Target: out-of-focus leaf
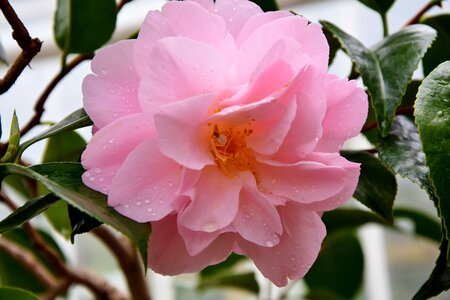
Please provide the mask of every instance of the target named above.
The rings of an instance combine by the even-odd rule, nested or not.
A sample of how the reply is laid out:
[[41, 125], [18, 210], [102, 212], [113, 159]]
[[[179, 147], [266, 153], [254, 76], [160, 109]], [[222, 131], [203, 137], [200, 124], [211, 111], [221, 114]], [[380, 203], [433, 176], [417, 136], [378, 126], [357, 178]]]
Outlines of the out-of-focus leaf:
[[15, 159], [18, 151], [20, 140], [20, 130], [18, 121], [16, 113], [14, 111], [13, 115], [11, 125], [9, 140], [9, 142], [7, 150], [4, 156], [0, 159], [0, 163], [9, 162], [13, 162]]
[[89, 117], [83, 109], [79, 109], [69, 115], [59, 122], [48, 129], [42, 133], [20, 145], [18, 155], [19, 157], [25, 150], [27, 148], [33, 144], [46, 138], [53, 136], [62, 132], [72, 131], [79, 128], [86, 127], [92, 125], [92, 122]]
[[394, 34], [387, 37], [382, 41], [371, 49], [366, 48], [360, 41], [344, 32], [336, 26], [331, 23], [321, 20], [321, 24], [333, 34], [340, 42], [342, 47], [351, 58], [362, 78], [365, 86], [366, 86], [371, 97], [372, 104], [375, 110], [379, 128], [383, 137], [388, 134], [396, 109], [400, 103], [408, 84], [411, 80], [412, 74], [416, 70], [421, 59], [436, 36], [436, 31], [429, 26], [421, 25], [416, 25], [410, 26]]
[[54, 33], [57, 44], [64, 54], [75, 53], [84, 53], [93, 52], [109, 40], [115, 28], [117, 15], [115, 0], [58, 0], [54, 18]]
[[0, 234], [4, 233], [16, 227], [21, 225], [46, 210], [50, 206], [60, 199], [49, 193], [48, 195], [41, 197], [36, 198], [28, 201], [22, 206], [13, 212], [8, 216], [0, 222]]
[[357, 0], [362, 3], [373, 10], [374, 10], [381, 14], [382, 15], [387, 13], [387, 12], [391, 7], [395, 0]]
[[3, 184], [5, 184], [26, 199], [31, 199], [36, 197], [39, 196], [33, 192], [36, 190], [36, 182], [33, 180], [29, 178], [25, 178], [20, 176], [9, 176], [3, 180]]
[[229, 273], [232, 268], [238, 263], [246, 259], [246, 257], [232, 253], [226, 260], [218, 264], [209, 266], [201, 271], [200, 272], [200, 276], [203, 277], [208, 277], [223, 273]]
[[429, 169], [429, 176], [431, 180], [438, 199], [438, 205], [441, 217], [444, 225], [447, 230], [450, 228], [450, 126], [450, 61], [440, 65], [425, 78], [420, 88], [417, 96], [415, 114], [420, 136], [426, 158], [426, 164]]
[[222, 287], [229, 287], [242, 289], [251, 292], [255, 294], [259, 294], [259, 286], [256, 280], [255, 275], [252, 271], [248, 273], [236, 274], [225, 274], [214, 276], [202, 277], [198, 285], [198, 289], [204, 289]]
[[397, 190], [397, 185], [395, 176], [383, 165], [379, 159], [368, 153], [364, 152], [343, 151], [342, 155], [351, 161], [361, 163], [361, 172], [357, 188], [353, 196], [355, 198], [376, 213], [391, 223], [393, 222], [392, 210]]
[[414, 230], [416, 234], [430, 239], [439, 243], [441, 242], [442, 238], [441, 226], [436, 220], [429, 216], [418, 211], [413, 210], [405, 208], [399, 208], [394, 210], [394, 215], [396, 219], [401, 218], [405, 218], [413, 222], [414, 226]]
[[[11, 256], [6, 252], [0, 249], [0, 282], [5, 286], [11, 286], [25, 289], [37, 293], [41, 293], [45, 291], [45, 287], [33, 272], [30, 272], [27, 268], [23, 266], [21, 262]], [[39, 261], [43, 262], [45, 266], [47, 266], [49, 270], [53, 271], [52, 264], [40, 252], [33, 244], [23, 228], [16, 228], [6, 233], [2, 234], [2, 239], [6, 239], [15, 243], [19, 246], [27, 250], [35, 255]], [[48, 246], [54, 250], [59, 255], [62, 260], [65, 260], [64, 256], [56, 243], [51, 236], [42, 230], [37, 230]]]
[[274, 11], [279, 10], [279, 8], [276, 0], [250, 0], [260, 6], [262, 10], [266, 12], [269, 11]]
[[322, 217], [322, 219], [326, 226], [328, 235], [337, 232], [341, 230], [350, 230], [357, 229], [361, 226], [372, 223], [377, 224], [388, 226], [393, 226], [383, 218], [378, 215], [371, 212], [366, 211], [358, 209], [337, 209], [331, 211], [325, 212]]
[[350, 299], [355, 296], [361, 285], [363, 280], [364, 260], [362, 249], [358, 239], [352, 231], [343, 231], [327, 237], [324, 241], [320, 252], [318, 258], [304, 278], [309, 290], [313, 295], [316, 290], [319, 294], [325, 292], [338, 295], [346, 299]]
[[321, 291], [316, 291], [318, 290], [311, 292], [310, 292], [305, 296], [305, 300], [349, 300], [343, 297], [331, 292]]
[[72, 227], [72, 231], [70, 235], [70, 239], [73, 244], [75, 235], [85, 233], [90, 231], [96, 228], [102, 224], [101, 222], [76, 208], [70, 205], [68, 208], [71, 227]]
[[421, 20], [421, 23], [428, 25], [434, 28], [437, 32], [437, 37], [435, 41], [429, 50], [428, 50], [423, 59], [423, 66], [424, 74], [427, 75], [440, 64], [445, 61], [450, 60], [450, 53], [449, 49], [450, 41], [450, 14], [444, 14], [430, 17]]
[[46, 163], [48, 164], [37, 165], [27, 168], [19, 165], [11, 164], [6, 164], [0, 165], [0, 178], [4, 177], [10, 174], [26, 176], [34, 179], [42, 183], [52, 192], [74, 206], [102, 222], [110, 225], [129, 237], [137, 245], [146, 266], [147, 250], [147, 243], [151, 228], [149, 224], [138, 223], [121, 215], [108, 205], [106, 200], [106, 196], [87, 187], [82, 183], [81, 176], [84, 170], [80, 163]]
[[[9, 64], [6, 58], [6, 54], [3, 46], [1, 42], [0, 45], [0, 63], [5, 65], [8, 66]], [[0, 138], [1, 136], [1, 128], [0, 130]]]
[[6, 287], [0, 287], [0, 299], [15, 300], [39, 300], [39, 298], [34, 294], [28, 291], [16, 288]]

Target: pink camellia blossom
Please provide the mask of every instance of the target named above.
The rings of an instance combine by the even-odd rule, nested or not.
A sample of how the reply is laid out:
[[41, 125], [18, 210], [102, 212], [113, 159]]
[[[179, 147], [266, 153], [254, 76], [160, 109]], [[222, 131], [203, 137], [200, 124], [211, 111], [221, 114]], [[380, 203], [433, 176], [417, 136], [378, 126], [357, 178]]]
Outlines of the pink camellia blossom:
[[95, 133], [82, 156], [82, 163], [86, 171], [82, 179], [87, 186], [108, 195], [108, 203], [122, 214], [139, 222], [151, 222], [152, 234], [149, 243], [149, 267], [159, 273], [169, 275], [198, 271], [207, 266], [221, 262], [233, 252], [249, 256], [262, 273], [278, 286], [286, 286], [288, 279], [302, 278], [316, 259], [326, 232], [321, 216], [322, 212], [341, 206], [350, 198], [356, 187], [359, 175], [359, 165], [340, 157], [339, 150], [345, 140], [358, 134], [367, 115], [367, 95], [353, 82], [327, 74], [328, 46], [320, 27], [299, 16], [283, 11], [265, 13], [254, 3], [244, 0], [191, 0], [169, 2], [159, 11], [149, 12], [136, 40], [121, 41], [98, 52], [92, 63], [92, 73], [83, 82], [84, 105], [95, 126]]

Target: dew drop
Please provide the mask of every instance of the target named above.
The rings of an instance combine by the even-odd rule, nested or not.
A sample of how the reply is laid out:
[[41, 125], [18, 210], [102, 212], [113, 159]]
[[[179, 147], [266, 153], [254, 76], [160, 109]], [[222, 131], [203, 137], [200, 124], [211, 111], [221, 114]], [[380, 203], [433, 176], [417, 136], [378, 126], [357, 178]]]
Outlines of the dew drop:
[[292, 262], [296, 261], [296, 259], [293, 255], [290, 259]]
[[158, 203], [160, 205], [162, 205], [164, 203], [163, 200], [159, 200]]
[[147, 212], [152, 212], [154, 210], [151, 208], [147, 208]]
[[139, 200], [137, 203], [136, 201], [136, 206], [141, 206], [142, 204]]
[[276, 251], [276, 255], [279, 256], [281, 255], [281, 251]]
[[150, 200], [149, 199], [145, 199], [144, 201], [146, 204], [150, 203]]
[[126, 208], [130, 208], [130, 205], [126, 204], [123, 206]]
[[99, 179], [100, 182], [103, 182], [104, 180], [103, 176], [102, 178], [101, 176]]
[[104, 150], [108, 148], [107, 145], [103, 145], [102, 148]]
[[174, 185], [173, 182], [169, 181], [168, 184], [169, 187], [172, 187]]
[[209, 223], [203, 226], [203, 231], [208, 232], [213, 232], [217, 230], [217, 226], [213, 223]]
[[94, 176], [90, 176], [89, 179], [89, 181], [93, 182], [93, 180], [94, 182], [96, 178]]
[[233, 22], [233, 18], [229, 18], [228, 20], [230, 23]]
[[115, 142], [115, 139], [113, 138], [109, 140], [109, 143], [112, 144]]
[[154, 212], [150, 215], [155, 216], [156, 216], [156, 213]]
[[273, 247], [274, 245], [274, 243], [273, 242], [268, 240], [267, 242], [266, 240], [265, 244], [264, 242], [265, 246], [269, 247]]
[[99, 168], [95, 168], [93, 171], [95, 172], [93, 173], [99, 174], [103, 171]]

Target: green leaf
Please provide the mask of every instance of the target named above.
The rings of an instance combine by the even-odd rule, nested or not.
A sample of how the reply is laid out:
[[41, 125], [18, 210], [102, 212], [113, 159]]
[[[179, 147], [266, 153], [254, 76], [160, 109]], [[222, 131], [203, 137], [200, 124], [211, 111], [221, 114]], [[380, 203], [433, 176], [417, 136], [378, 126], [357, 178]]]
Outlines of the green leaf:
[[279, 8], [276, 1], [274, 0], [250, 0], [260, 6], [261, 8], [264, 12], [273, 11], [279, 10]]
[[378, 122], [378, 126], [383, 136], [388, 134], [396, 109], [400, 103], [407, 86], [411, 79], [413, 72], [417, 69], [419, 62], [432, 42], [436, 35], [435, 30], [425, 25], [413, 25], [385, 38], [382, 42], [376, 45], [371, 49], [366, 48], [360, 41], [344, 32], [336, 26], [331, 23], [321, 20], [321, 24], [333, 34], [340, 42], [342, 47], [351, 58], [361, 76], [365, 86], [366, 86], [371, 97], [372, 105], [375, 109]]
[[370, 8], [376, 11], [381, 14], [385, 14], [391, 7], [395, 1], [396, 0], [357, 0], [360, 2]]
[[437, 199], [435, 195], [433, 186], [429, 178], [429, 170], [425, 163], [425, 155], [422, 149], [422, 144], [415, 124], [410, 120], [404, 116], [397, 116], [393, 123], [389, 134], [383, 138], [379, 137], [378, 142], [378, 153], [381, 160], [394, 172], [408, 179], [417, 184], [429, 194], [430, 198], [437, 204]]
[[340, 48], [340, 44], [338, 39], [334, 37], [332, 33], [328, 30], [325, 27], [324, 30], [324, 34], [326, 38], [330, 49], [329, 52], [329, 58], [328, 65], [331, 65], [335, 57], [337, 52]]
[[337, 209], [325, 212], [322, 217], [322, 219], [327, 229], [327, 234], [329, 235], [342, 230], [352, 230], [357, 229], [361, 226], [372, 223], [381, 225], [392, 226], [385, 219], [371, 212], [365, 211], [358, 209]]
[[435, 41], [429, 50], [428, 50], [423, 59], [423, 66], [424, 74], [427, 75], [441, 63], [445, 61], [450, 60], [450, 53], [449, 49], [450, 41], [450, 14], [443, 14], [435, 16], [429, 17], [422, 20], [421, 19], [421, 23], [428, 25], [434, 28], [437, 32], [437, 37]]
[[41, 197], [36, 198], [28, 201], [22, 206], [13, 212], [8, 216], [0, 222], [0, 234], [1, 234], [21, 225], [46, 210], [50, 206], [60, 199], [49, 193], [48, 195]]
[[425, 300], [436, 296], [450, 288], [450, 268], [448, 265], [447, 255], [448, 249], [448, 240], [443, 238], [440, 248], [440, 254], [436, 262], [435, 268], [433, 270], [429, 278], [414, 296], [412, 300]]
[[71, 228], [72, 226], [72, 231], [70, 235], [70, 239], [73, 244], [75, 235], [85, 233], [90, 231], [98, 227], [103, 224], [101, 222], [76, 208], [70, 205], [68, 208]]
[[89, 117], [83, 109], [79, 109], [69, 115], [59, 122], [40, 134], [26, 142], [20, 145], [18, 153], [18, 157], [22, 156], [21, 155], [28, 147], [37, 142], [47, 138], [58, 134], [64, 132], [72, 131], [76, 129], [92, 125], [92, 122]]
[[32, 293], [28, 291], [16, 288], [6, 287], [0, 287], [0, 299], [17, 300], [40, 300], [37, 296]]
[[202, 277], [198, 285], [197, 289], [204, 289], [222, 287], [229, 287], [242, 289], [251, 292], [255, 294], [259, 294], [259, 286], [256, 280], [255, 275], [252, 271], [247, 273], [237, 274], [230, 274], [214, 276]]
[[233, 267], [238, 263], [246, 259], [246, 257], [232, 253], [226, 260], [218, 264], [209, 266], [204, 269], [199, 273], [201, 277], [209, 277], [214, 276], [220, 274], [232, 272]]
[[80, 163], [46, 163], [48, 164], [37, 165], [27, 168], [19, 165], [11, 164], [6, 164], [0, 165], [0, 177], [4, 177], [10, 174], [20, 175], [32, 178], [40, 182], [56, 195], [67, 201], [67, 202], [102, 222], [110, 225], [129, 237], [137, 246], [146, 265], [147, 243], [151, 228], [149, 224], [138, 223], [121, 215], [108, 205], [106, 200], [106, 196], [87, 187], [82, 183], [81, 176], [84, 170]]
[[17, 153], [18, 151], [20, 140], [20, 130], [16, 113], [14, 111], [12, 119], [8, 146], [7, 150], [4, 156], [0, 159], [0, 163], [7, 162], [13, 162], [16, 158]]
[[447, 232], [450, 228], [450, 177], [448, 176], [450, 173], [450, 61], [440, 65], [425, 78], [420, 88], [417, 96], [415, 112], [416, 121], [426, 158], [426, 164], [429, 169], [429, 176], [433, 184], [438, 200], [438, 206], [442, 220]]
[[7, 185], [20, 195], [27, 200], [37, 197], [38, 195], [33, 192], [36, 190], [36, 182], [33, 180], [19, 176], [8, 176], [8, 177], [4, 179], [2, 183]]
[[401, 218], [405, 218], [412, 221], [414, 225], [414, 229], [415, 233], [419, 235], [430, 239], [439, 243], [441, 242], [442, 238], [441, 227], [439, 223], [433, 218], [429, 216], [418, 211], [413, 210], [405, 208], [399, 208], [394, 210], [394, 215], [396, 219]]
[[350, 299], [356, 295], [363, 281], [364, 261], [363, 253], [358, 239], [353, 232], [347, 231], [327, 237], [324, 241], [320, 252], [318, 258], [304, 278], [307, 285], [311, 293], [317, 292], [325, 292], [338, 295], [346, 299]]
[[326, 291], [320, 291], [314, 290], [316, 291], [310, 292], [305, 296], [305, 300], [349, 300], [332, 292]]
[[66, 55], [70, 53], [84, 53], [93, 52], [107, 42], [111, 37], [116, 25], [116, 19], [117, 15], [116, 8], [116, 4], [114, 0], [58, 0], [54, 18], [54, 33], [57, 44], [64, 53]]
[[393, 220], [392, 210], [397, 190], [397, 185], [395, 176], [383, 165], [379, 159], [368, 153], [364, 152], [359, 152], [343, 151], [342, 155], [351, 161], [361, 163], [361, 172], [357, 188], [353, 196], [355, 198], [373, 211], [378, 214], [392, 224]]

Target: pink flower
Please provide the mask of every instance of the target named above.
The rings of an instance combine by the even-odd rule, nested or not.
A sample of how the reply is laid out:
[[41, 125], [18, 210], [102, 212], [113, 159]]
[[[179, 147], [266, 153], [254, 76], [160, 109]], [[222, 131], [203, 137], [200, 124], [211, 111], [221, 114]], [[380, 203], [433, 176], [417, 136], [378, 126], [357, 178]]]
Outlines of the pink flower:
[[85, 108], [95, 125], [96, 131], [82, 157], [84, 184], [108, 195], [108, 203], [124, 215], [139, 222], [152, 222], [152, 235], [149, 241], [149, 266], [158, 273], [170, 275], [198, 271], [207, 266], [223, 261], [232, 252], [248, 255], [264, 275], [280, 287], [286, 285], [288, 279], [302, 278], [317, 257], [326, 231], [320, 217], [322, 212], [341, 206], [350, 198], [358, 183], [359, 165], [348, 161], [339, 155], [340, 147], [345, 140], [358, 134], [367, 115], [367, 95], [353, 82], [327, 74], [328, 46], [320, 27], [299, 16], [283, 11], [264, 13], [254, 3], [244, 0], [169, 1], [162, 10], [149, 13], [136, 40], [122, 41], [100, 50], [92, 62], [92, 74], [85, 78], [83, 86]]

